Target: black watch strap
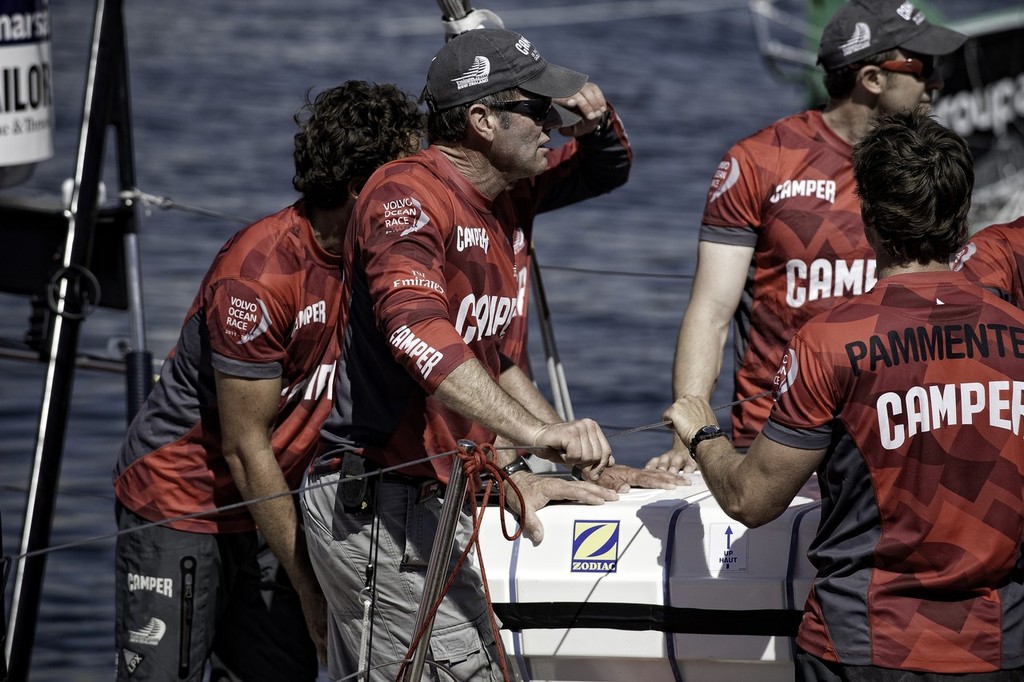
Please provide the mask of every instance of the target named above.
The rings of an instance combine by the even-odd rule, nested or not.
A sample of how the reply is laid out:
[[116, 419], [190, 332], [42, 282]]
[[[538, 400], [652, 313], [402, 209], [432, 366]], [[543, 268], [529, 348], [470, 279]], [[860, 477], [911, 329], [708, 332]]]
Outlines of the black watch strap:
[[696, 447], [703, 441], [726, 436], [726, 433], [717, 425], [710, 424], [700, 428], [691, 439], [689, 446], [689, 452], [691, 457], [696, 461]]

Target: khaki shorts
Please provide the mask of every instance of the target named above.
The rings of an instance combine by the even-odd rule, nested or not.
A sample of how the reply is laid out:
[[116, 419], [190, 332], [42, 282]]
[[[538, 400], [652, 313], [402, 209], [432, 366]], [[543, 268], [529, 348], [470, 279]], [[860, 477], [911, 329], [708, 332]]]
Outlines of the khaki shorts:
[[[302, 499], [309, 553], [329, 605], [329, 667], [331, 679], [335, 680], [358, 672], [363, 610], [359, 596], [366, 583], [366, 566], [374, 565], [375, 591], [369, 661], [370, 680], [394, 680], [411, 643], [428, 564], [443, 501], [434, 494], [424, 494], [424, 486], [385, 480], [369, 495], [374, 504], [365, 512], [347, 513], [336, 494], [340, 472], [309, 477]], [[436, 614], [427, 659], [437, 664], [424, 667], [423, 680], [502, 680], [496, 648], [484, 598], [481, 575], [470, 558], [466, 560]], [[471, 534], [471, 518], [463, 511], [447, 578]], [[372, 542], [374, 506], [379, 516], [376, 542]], [[436, 668], [443, 665], [448, 675]]]

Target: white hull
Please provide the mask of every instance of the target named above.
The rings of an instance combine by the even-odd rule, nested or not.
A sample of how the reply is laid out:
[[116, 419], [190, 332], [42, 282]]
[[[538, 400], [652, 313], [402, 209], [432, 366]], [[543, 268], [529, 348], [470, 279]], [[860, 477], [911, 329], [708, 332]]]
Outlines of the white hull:
[[758, 529], [748, 529], [725, 515], [697, 474], [692, 486], [669, 491], [635, 490], [602, 507], [557, 503], [540, 511], [546, 537], [538, 547], [523, 539], [511, 543], [503, 539], [496, 507], [487, 510], [481, 535], [481, 546], [491, 597], [499, 613], [521, 625], [522, 630], [503, 630], [504, 644], [525, 680], [690, 680], [730, 682], [792, 680], [791, 638], [766, 634], [734, 634], [783, 632], [798, 618], [814, 574], [805, 553], [818, 525], [819, 506], [816, 480], [812, 479], [780, 519]]

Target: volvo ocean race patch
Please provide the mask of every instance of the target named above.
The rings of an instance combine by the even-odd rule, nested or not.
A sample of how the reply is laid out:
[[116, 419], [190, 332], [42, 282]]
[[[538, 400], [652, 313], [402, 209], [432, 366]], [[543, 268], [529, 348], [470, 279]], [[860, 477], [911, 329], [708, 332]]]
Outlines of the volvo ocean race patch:
[[398, 234], [403, 237], [419, 230], [431, 221], [429, 217], [423, 210], [422, 206], [418, 200], [412, 197], [404, 197], [399, 199], [383, 202], [382, 207], [385, 231], [386, 234]]
[[222, 320], [222, 331], [225, 336], [232, 339], [239, 345], [243, 345], [258, 337], [267, 331], [271, 324], [269, 312], [265, 303], [259, 297], [237, 296], [231, 295]]

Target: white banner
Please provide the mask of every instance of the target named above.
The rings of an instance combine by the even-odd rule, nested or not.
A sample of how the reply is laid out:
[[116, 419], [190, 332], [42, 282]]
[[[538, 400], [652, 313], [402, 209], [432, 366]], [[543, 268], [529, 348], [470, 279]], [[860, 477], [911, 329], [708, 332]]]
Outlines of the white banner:
[[[22, 15], [4, 13], [0, 8], [0, 166], [10, 166], [37, 162], [53, 157], [53, 107], [52, 74], [48, 25], [45, 18], [40, 21], [19, 22], [15, 20], [27, 16], [37, 18], [46, 11]], [[28, 30], [33, 25], [44, 29], [36, 32]], [[23, 30], [16, 30], [20, 24]]]

